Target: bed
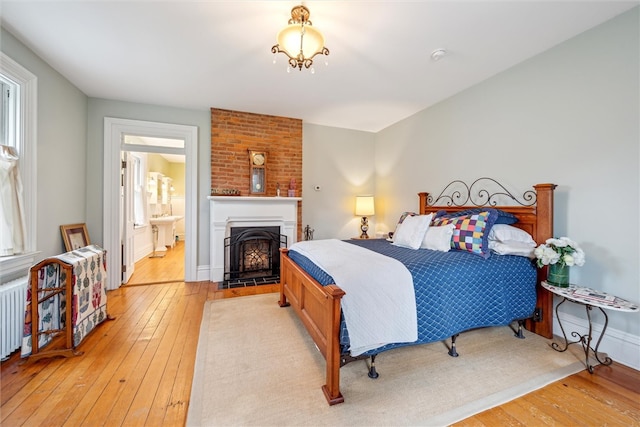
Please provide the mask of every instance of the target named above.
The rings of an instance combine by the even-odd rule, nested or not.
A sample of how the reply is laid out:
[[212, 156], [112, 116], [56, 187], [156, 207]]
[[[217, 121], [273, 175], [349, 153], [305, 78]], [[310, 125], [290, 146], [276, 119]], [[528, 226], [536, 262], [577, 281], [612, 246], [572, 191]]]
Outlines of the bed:
[[[478, 255], [462, 251], [439, 252], [430, 250], [416, 250], [402, 248], [380, 239], [341, 242], [339, 248], [357, 253], [355, 246], [401, 261], [414, 278], [417, 325], [417, 339], [400, 342], [393, 342], [359, 351], [355, 358], [348, 350], [351, 331], [346, 329], [343, 297], [347, 294], [344, 289], [331, 282], [333, 278], [309, 259], [304, 246], [281, 250], [280, 306], [294, 309], [325, 359], [326, 365], [326, 383], [321, 387], [329, 405], [343, 402], [344, 398], [340, 391], [340, 366], [356, 358], [371, 357], [370, 376], [375, 377], [375, 356], [384, 351], [398, 347], [451, 339], [450, 355], [457, 356], [455, 338], [462, 332], [479, 327], [505, 325], [518, 321], [531, 331], [548, 338], [552, 337], [552, 296], [539, 284], [546, 276], [546, 269], [535, 269], [529, 259], [519, 256]], [[461, 181], [452, 181], [436, 198], [427, 193], [419, 193], [419, 211], [415, 217], [423, 219], [430, 214], [438, 218], [450, 218], [469, 213], [469, 209], [497, 211], [513, 217], [518, 221], [510, 225], [527, 232], [537, 242], [543, 242], [553, 235], [553, 196], [554, 184], [539, 184], [516, 198], [503, 186], [491, 178], [481, 178], [468, 185]], [[476, 280], [482, 284], [464, 283], [461, 290], [446, 295], [436, 289], [450, 289], [464, 279], [455, 275], [457, 262], [471, 263], [474, 275], [466, 274], [473, 281], [476, 275], [485, 277]], [[507, 283], [498, 291], [487, 286], [493, 274], [498, 281]], [[492, 268], [499, 264], [507, 267], [502, 279]], [[354, 293], [354, 286], [341, 277], [343, 287]], [[391, 288], [389, 299], [394, 299], [396, 290]], [[419, 276], [431, 276], [422, 282], [415, 278]], [[490, 306], [492, 314], [483, 314]], [[428, 310], [429, 316], [419, 315]]]

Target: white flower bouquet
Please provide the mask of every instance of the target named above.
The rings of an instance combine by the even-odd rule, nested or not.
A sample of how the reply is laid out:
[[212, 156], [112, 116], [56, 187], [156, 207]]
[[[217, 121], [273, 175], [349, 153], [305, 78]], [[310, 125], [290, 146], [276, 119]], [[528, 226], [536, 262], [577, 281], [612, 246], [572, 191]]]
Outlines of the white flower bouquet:
[[556, 264], [560, 266], [583, 266], [585, 261], [585, 256], [584, 252], [577, 243], [567, 237], [560, 238], [553, 238], [547, 239], [545, 243], [538, 246], [534, 251], [535, 256], [537, 259], [537, 266], [542, 267], [546, 265], [552, 265]]

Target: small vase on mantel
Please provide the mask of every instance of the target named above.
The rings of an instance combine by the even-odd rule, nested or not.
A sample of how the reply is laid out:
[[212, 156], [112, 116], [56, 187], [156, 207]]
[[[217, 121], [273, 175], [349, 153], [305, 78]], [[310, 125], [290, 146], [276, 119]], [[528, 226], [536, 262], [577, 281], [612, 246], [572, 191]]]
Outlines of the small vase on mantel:
[[570, 267], [565, 265], [551, 264], [548, 271], [547, 282], [552, 285], [565, 288], [569, 287]]

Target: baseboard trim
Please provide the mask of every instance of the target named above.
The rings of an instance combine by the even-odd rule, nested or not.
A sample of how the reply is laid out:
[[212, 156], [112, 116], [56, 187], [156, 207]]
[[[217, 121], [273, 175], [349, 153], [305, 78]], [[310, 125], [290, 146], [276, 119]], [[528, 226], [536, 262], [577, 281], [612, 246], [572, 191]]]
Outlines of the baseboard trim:
[[143, 259], [149, 255], [153, 252], [153, 244], [149, 243], [150, 244], [140, 245], [136, 246], [134, 256], [135, 262], [138, 262]]
[[[604, 352], [617, 363], [623, 364], [637, 370], [640, 370], [640, 336], [635, 335], [613, 328], [609, 325], [598, 350]], [[560, 316], [565, 332], [569, 335], [574, 331], [582, 335], [588, 333], [588, 322], [586, 319], [577, 317], [570, 314], [560, 313]], [[600, 336], [604, 325], [593, 322], [592, 329], [592, 335], [596, 341]], [[553, 330], [555, 335], [562, 336], [561, 328], [555, 315], [554, 314]]]
[[197, 267], [197, 281], [210, 281], [210, 269], [209, 265], [202, 265]]

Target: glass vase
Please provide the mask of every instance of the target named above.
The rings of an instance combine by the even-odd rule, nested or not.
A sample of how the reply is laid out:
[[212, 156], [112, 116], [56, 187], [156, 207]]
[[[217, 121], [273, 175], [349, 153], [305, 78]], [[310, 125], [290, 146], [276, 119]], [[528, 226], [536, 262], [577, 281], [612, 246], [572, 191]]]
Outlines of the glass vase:
[[551, 264], [549, 267], [547, 281], [550, 284], [559, 287], [569, 287], [570, 267], [565, 265]]

